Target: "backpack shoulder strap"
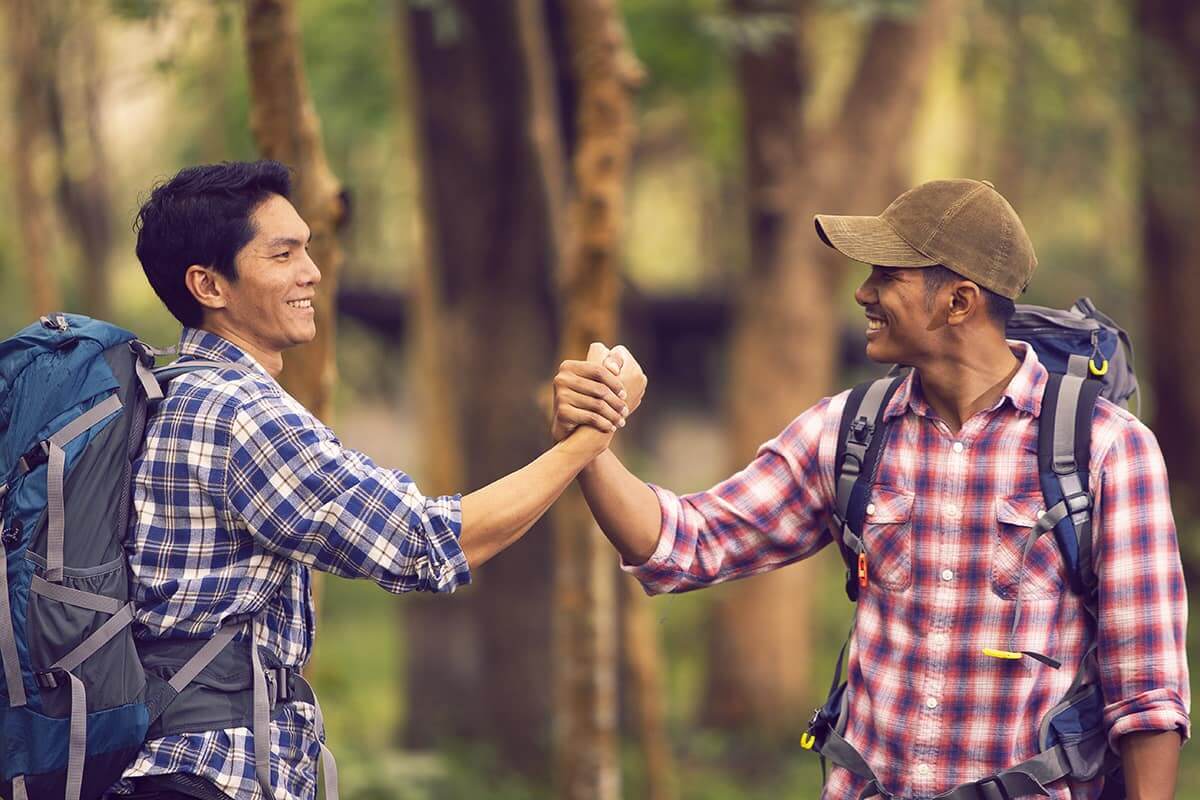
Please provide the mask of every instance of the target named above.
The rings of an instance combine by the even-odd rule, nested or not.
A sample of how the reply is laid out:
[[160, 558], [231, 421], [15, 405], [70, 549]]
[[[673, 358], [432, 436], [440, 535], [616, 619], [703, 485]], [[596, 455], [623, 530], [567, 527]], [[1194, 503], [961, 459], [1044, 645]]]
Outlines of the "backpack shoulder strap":
[[850, 391], [841, 419], [835, 463], [836, 508], [834, 518], [838, 530], [833, 534], [847, 568], [846, 592], [852, 601], [856, 601], [859, 589], [868, 583], [865, 548], [861, 536], [868, 494], [885, 438], [883, 413], [905, 375], [884, 377], [860, 384]]
[[1101, 387], [1100, 382], [1075, 376], [1050, 373], [1043, 398], [1039, 427], [1038, 453], [1040, 482], [1046, 505], [1046, 515], [1053, 520], [1056, 541], [1065, 561], [1072, 591], [1079, 595], [1090, 596], [1095, 589], [1097, 580], [1092, 559], [1092, 497], [1089, 487], [1090, 450], [1093, 413]]

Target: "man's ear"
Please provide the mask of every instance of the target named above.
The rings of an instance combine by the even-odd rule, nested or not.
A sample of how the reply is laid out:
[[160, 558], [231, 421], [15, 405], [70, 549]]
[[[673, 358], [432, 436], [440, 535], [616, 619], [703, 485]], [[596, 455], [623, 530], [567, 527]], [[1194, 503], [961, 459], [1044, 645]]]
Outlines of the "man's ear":
[[946, 322], [951, 325], [959, 325], [980, 314], [984, 313], [984, 297], [982, 291], [978, 285], [971, 281], [959, 281], [954, 286], [950, 296], [950, 303]]
[[185, 286], [202, 306], [209, 309], [224, 308], [228, 304], [227, 291], [228, 283], [219, 273], [208, 267], [197, 265], [190, 265], [185, 274]]

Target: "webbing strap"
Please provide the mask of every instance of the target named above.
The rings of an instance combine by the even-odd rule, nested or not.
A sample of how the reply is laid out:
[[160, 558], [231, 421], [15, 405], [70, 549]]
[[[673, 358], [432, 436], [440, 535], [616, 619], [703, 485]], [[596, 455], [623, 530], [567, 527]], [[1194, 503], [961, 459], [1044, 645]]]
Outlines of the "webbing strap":
[[153, 402], [162, 399], [163, 395], [162, 389], [153, 371], [143, 363], [138, 357], [135, 361], [135, 367], [136, 373], [146, 395], [148, 401]]
[[67, 587], [61, 584], [50, 582], [34, 574], [30, 587], [32, 592], [69, 605], [109, 614], [114, 614], [121, 610], [123, 605], [120, 600]]
[[250, 648], [253, 674], [253, 719], [252, 731], [254, 739], [255, 770], [258, 782], [266, 797], [271, 798], [275, 796], [270, 777], [270, 754], [271, 750], [270, 729], [270, 709], [271, 705], [267, 690], [267, 682], [257, 644], [259, 623], [257, 617], [251, 624]]
[[16, 775], [12, 782], [13, 796], [13, 800], [28, 800], [28, 796], [26, 787], [24, 775]]
[[81, 680], [71, 673], [67, 672], [71, 687], [70, 734], [64, 800], [80, 800], [87, 739], [86, 690]]
[[240, 629], [244, 628], [244, 622], [225, 625], [178, 669], [167, 683], [178, 694], [219, 654]]
[[54, 664], [50, 669], [61, 669], [69, 672], [77, 667], [93, 655], [101, 648], [132, 623], [134, 617], [133, 610], [133, 603], [128, 603], [120, 608], [114, 615]]
[[979, 781], [963, 784], [935, 797], [934, 800], [1012, 800], [1019, 797], [1036, 796], [1050, 796], [1046, 786], [1070, 774], [1071, 768], [1063, 746], [1056, 746], [1011, 768]]
[[1068, 359], [1067, 372], [1068, 375], [1082, 378], [1086, 378], [1089, 372], [1088, 367], [1091, 357], [1073, 353], [1069, 355]]
[[26, 697], [13, 626], [10, 606], [7, 573], [7, 551], [0, 546], [0, 661], [2, 661], [7, 691], [9, 695], [11, 708], [26, 705]]
[[870, 427], [861, 442], [852, 435], [848, 437], [845, 443], [846, 453], [843, 457], [837, 488], [837, 501], [839, 517], [846, 521], [853, 489], [860, 473], [872, 438], [877, 432], [874, 428], [885, 395], [895, 379], [891, 378], [882, 378], [872, 382], [863, 397], [854, 421], [865, 420]]
[[65, 447], [75, 439], [123, 407], [120, 398], [114, 393], [50, 436], [47, 442], [48, 452], [48, 470], [47, 475], [48, 527], [45, 577], [47, 581], [58, 583], [62, 581], [65, 516], [64, 505]]
[[1021, 571], [1018, 579], [1013, 621], [1010, 629], [1009, 646], [1009, 651], [1016, 651], [1015, 640], [1019, 622], [1021, 618], [1023, 577], [1027, 559], [1038, 538], [1045, 533], [1053, 529], [1067, 514], [1067, 507], [1064, 501], [1059, 503], [1042, 513], [1038, 518], [1030, 533], [1022, 552], [1021, 565]]
[[316, 716], [316, 727], [321, 753], [323, 773], [322, 784], [325, 800], [338, 800], [338, 782], [336, 761], [331, 750], [325, 745], [325, 734], [324, 719], [320, 704], [315, 693], [304, 677], [297, 672], [296, 680], [304, 685], [312, 697]]
[[[1076, 464], [1075, 453], [1075, 420], [1080, 394], [1084, 379], [1073, 375], [1066, 375], [1062, 378], [1056, 406], [1055, 417], [1053, 468], [1060, 476], [1075, 473], [1080, 466]], [[1085, 470], [1088, 465], [1081, 465]]]

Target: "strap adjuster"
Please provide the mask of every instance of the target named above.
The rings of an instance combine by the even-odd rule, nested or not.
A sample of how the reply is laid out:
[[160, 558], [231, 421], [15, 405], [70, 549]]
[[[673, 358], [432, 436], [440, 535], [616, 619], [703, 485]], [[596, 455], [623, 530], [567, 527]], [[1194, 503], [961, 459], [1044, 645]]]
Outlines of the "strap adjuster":
[[1093, 503], [1091, 494], [1085, 491], [1081, 491], [1066, 497], [1064, 500], [1068, 510], [1072, 515], [1092, 508]]
[[849, 432], [854, 441], [860, 444], [866, 444], [870, 439], [873, 434], [875, 426], [864, 416], [859, 416], [850, 426]]
[[51, 690], [59, 688], [60, 684], [56, 674], [59, 670], [49, 670], [35, 673], [35, 681], [41, 689]]
[[288, 667], [266, 668], [264, 672], [267, 683], [268, 697], [272, 704], [287, 702], [292, 698], [293, 694], [291, 683], [295, 671]]

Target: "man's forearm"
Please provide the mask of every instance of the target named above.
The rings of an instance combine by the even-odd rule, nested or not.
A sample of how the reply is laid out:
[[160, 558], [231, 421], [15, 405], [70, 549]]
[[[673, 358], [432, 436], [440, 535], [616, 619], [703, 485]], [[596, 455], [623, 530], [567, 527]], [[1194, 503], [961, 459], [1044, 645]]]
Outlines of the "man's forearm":
[[460, 544], [471, 568], [478, 567], [521, 537], [548, 509], [577, 475], [608, 443], [610, 436], [590, 427], [581, 427], [524, 467], [462, 498], [462, 529]]
[[1174, 797], [1181, 741], [1178, 733], [1174, 731], [1159, 732], [1140, 732], [1128, 734], [1120, 738], [1120, 745], [1127, 797], [1131, 800], [1169, 800]]
[[661, 524], [661, 509], [653, 490], [629, 471], [611, 451], [605, 450], [579, 474], [579, 482], [592, 513], [601, 529], [628, 564], [642, 564], [653, 555], [658, 543]]

